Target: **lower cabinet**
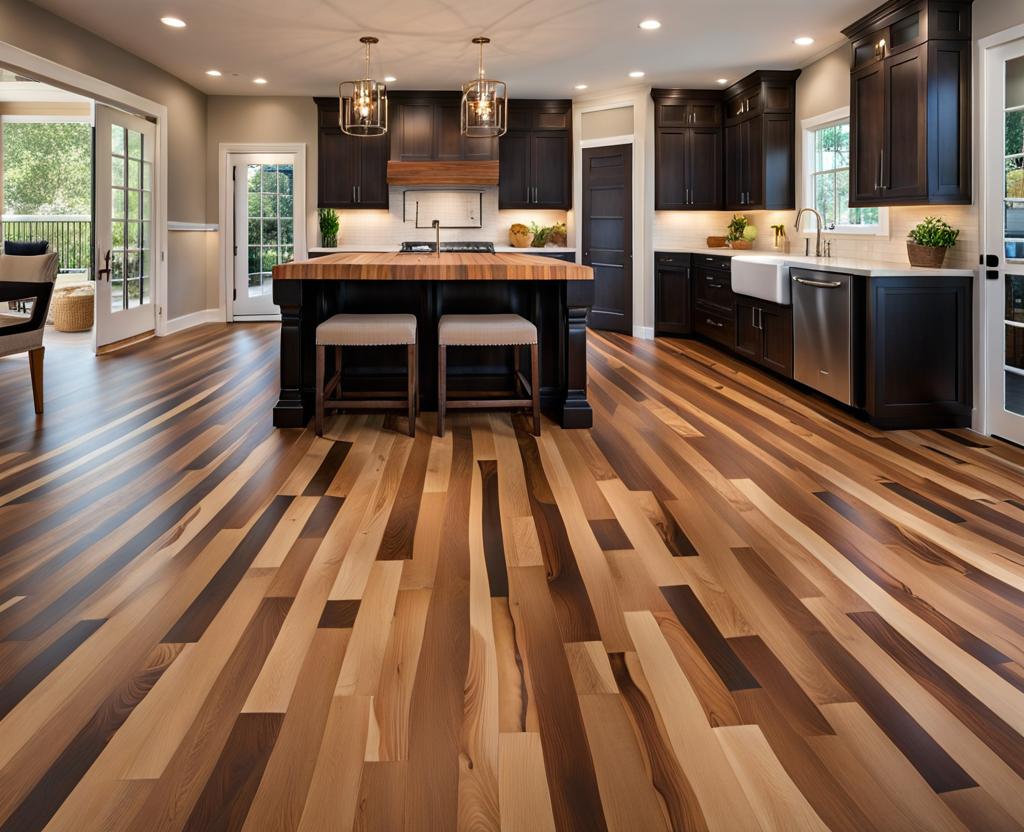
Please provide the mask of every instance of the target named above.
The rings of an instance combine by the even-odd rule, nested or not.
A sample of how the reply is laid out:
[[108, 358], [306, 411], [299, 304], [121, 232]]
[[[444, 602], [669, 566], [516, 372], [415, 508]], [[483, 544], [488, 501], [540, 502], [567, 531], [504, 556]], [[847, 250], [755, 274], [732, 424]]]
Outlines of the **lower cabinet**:
[[689, 254], [656, 254], [655, 262], [655, 335], [687, 335], [692, 333], [691, 259]]
[[699, 306], [695, 308], [694, 321], [694, 331], [699, 334], [729, 349], [733, 349], [735, 340], [735, 322], [731, 315], [711, 311], [704, 307]]
[[737, 294], [735, 306], [735, 352], [763, 366], [790, 378], [793, 376], [793, 323], [792, 308]]

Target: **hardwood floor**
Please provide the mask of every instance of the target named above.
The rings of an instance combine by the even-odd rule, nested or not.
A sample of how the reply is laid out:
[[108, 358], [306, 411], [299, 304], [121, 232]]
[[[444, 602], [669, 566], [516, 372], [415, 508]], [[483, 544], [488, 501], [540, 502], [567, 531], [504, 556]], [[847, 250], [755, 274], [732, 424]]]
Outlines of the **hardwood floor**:
[[539, 440], [506, 414], [453, 415], [445, 440], [432, 436], [433, 414], [424, 414], [416, 439], [405, 437], [400, 418], [336, 416], [325, 439], [270, 427], [277, 374], [275, 326], [207, 326], [96, 359], [77, 349], [48, 348], [46, 415], [36, 421], [25, 362], [0, 362], [0, 830], [570, 829], [593, 830], [1024, 830], [1024, 450], [963, 431], [882, 433], [702, 344], [590, 335], [593, 431], [562, 431], [546, 420]]

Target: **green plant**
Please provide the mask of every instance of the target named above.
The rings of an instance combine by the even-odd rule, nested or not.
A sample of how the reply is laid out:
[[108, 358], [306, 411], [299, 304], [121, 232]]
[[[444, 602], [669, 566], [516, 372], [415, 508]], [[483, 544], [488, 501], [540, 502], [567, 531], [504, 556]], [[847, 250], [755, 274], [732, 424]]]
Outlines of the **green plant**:
[[546, 227], [540, 226], [535, 222], [530, 223], [530, 229], [533, 235], [532, 247], [544, 247], [550, 235], [554, 229], [553, 227]]
[[332, 247], [336, 245], [340, 225], [338, 215], [333, 209], [325, 208], [319, 209], [319, 224], [322, 244], [326, 247]]
[[951, 248], [955, 246], [960, 232], [938, 217], [927, 217], [909, 232], [909, 240], [918, 245], [927, 247], [944, 248]]
[[743, 215], [734, 215], [727, 227], [727, 241], [732, 242], [744, 239], [745, 232], [750, 223], [749, 219]]

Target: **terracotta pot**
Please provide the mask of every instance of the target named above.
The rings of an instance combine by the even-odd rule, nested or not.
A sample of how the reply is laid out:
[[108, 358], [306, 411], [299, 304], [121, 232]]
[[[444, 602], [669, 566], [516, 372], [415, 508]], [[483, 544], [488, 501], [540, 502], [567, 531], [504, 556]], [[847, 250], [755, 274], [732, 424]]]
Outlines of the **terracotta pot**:
[[728, 245], [726, 237], [720, 236], [709, 236], [706, 240], [707, 248], [724, 248]]
[[907, 242], [908, 256], [910, 264], [915, 267], [936, 268], [941, 268], [944, 262], [947, 251], [946, 247], [937, 247], [923, 246], [909, 241]]
[[753, 246], [753, 242], [746, 240], [735, 240], [730, 243], [730, 247], [733, 249], [742, 250], [752, 250]]

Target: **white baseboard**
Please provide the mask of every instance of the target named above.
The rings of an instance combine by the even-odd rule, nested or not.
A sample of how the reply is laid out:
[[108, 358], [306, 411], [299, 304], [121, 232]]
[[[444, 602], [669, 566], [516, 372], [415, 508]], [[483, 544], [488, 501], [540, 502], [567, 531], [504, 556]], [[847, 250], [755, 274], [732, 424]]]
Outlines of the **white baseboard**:
[[191, 313], [168, 320], [166, 324], [166, 334], [170, 335], [199, 325], [211, 323], [224, 323], [224, 316], [222, 310], [218, 308], [212, 308]]
[[633, 326], [633, 337], [643, 340], [654, 340], [654, 327]]

